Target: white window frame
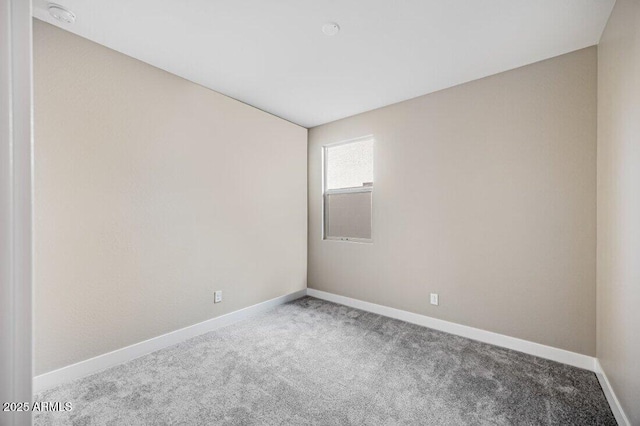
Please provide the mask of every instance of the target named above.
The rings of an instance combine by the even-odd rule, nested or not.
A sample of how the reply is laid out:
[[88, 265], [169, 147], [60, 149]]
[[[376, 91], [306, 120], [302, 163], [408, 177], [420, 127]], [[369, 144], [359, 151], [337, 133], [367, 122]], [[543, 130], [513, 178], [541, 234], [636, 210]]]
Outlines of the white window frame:
[[[327, 165], [328, 157], [327, 152], [329, 148], [368, 140], [372, 141], [375, 148], [375, 140], [372, 134], [364, 136], [328, 144], [322, 146], [322, 203], [321, 237], [323, 241], [336, 241], [360, 243], [373, 243], [374, 236], [373, 215], [373, 189], [375, 182], [370, 186], [353, 187], [336, 189], [327, 189]], [[326, 236], [326, 199], [328, 195], [351, 193], [368, 193], [372, 193], [371, 200], [372, 217], [371, 218], [371, 238], [360, 238], [334, 237]], [[375, 173], [375, 152], [373, 160], [374, 164], [374, 175]]]

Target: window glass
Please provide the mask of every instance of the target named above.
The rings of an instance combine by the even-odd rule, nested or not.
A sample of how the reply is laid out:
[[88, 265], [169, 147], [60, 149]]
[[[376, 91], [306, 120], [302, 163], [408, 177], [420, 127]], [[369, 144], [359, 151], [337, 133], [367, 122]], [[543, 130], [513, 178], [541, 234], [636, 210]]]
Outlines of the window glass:
[[373, 182], [373, 140], [369, 139], [330, 147], [326, 148], [326, 190], [356, 187], [361, 187], [365, 184], [369, 184]]
[[325, 147], [324, 151], [325, 159], [324, 165], [325, 189], [323, 196], [324, 200], [324, 238], [335, 240], [370, 242], [372, 238], [373, 155], [373, 139], [364, 139]]
[[371, 202], [372, 192], [354, 192], [356, 193], [327, 194], [325, 198], [325, 237], [336, 239], [371, 239]]

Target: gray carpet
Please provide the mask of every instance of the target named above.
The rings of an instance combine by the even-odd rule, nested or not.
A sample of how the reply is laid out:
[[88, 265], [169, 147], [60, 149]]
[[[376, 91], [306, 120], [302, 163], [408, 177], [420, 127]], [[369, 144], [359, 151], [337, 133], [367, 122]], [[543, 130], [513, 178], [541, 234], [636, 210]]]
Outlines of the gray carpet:
[[74, 410], [64, 413], [35, 413], [35, 425], [212, 425], [351, 425], [530, 425], [547, 424], [570, 425], [616, 425], [615, 421], [596, 378], [591, 372], [308, 297], [279, 307], [263, 315], [190, 340], [94, 375], [39, 394], [37, 401], [72, 401]]

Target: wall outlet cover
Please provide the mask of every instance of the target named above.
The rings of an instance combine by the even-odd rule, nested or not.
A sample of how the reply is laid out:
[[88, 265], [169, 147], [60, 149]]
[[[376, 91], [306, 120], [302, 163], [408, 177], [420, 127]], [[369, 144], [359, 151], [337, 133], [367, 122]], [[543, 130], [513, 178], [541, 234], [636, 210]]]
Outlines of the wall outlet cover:
[[437, 306], [439, 304], [439, 300], [438, 295], [437, 293], [431, 293], [430, 296], [430, 303]]

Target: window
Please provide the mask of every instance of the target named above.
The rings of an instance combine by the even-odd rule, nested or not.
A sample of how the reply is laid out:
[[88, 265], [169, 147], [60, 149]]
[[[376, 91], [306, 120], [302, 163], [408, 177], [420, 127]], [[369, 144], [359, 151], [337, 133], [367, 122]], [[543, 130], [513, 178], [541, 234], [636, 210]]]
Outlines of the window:
[[324, 239], [364, 242], [370, 242], [372, 238], [372, 203], [373, 181], [373, 138], [369, 137], [324, 147]]

